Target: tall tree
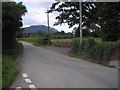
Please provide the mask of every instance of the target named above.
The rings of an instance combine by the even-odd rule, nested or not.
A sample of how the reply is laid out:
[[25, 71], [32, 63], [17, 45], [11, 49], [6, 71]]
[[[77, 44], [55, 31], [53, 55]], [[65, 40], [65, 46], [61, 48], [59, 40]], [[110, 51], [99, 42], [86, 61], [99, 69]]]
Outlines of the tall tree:
[[[120, 37], [120, 8], [119, 10], [120, 6], [120, 2], [99, 2], [95, 3], [91, 2], [82, 2], [82, 20], [83, 20], [82, 24], [83, 28], [85, 25], [88, 29], [86, 30], [95, 29], [94, 35], [96, 36], [96, 35], [101, 37], [103, 41], [115, 41], [119, 39]], [[77, 2], [55, 2], [57, 3], [53, 3], [52, 8], [51, 6], [50, 12], [57, 11], [59, 12], [59, 16], [56, 17], [57, 21], [54, 25], [61, 25], [63, 23], [67, 23], [70, 28], [74, 26], [74, 25], [78, 25], [77, 29], [76, 30], [76, 36], [78, 36], [80, 32], [78, 31], [80, 30], [79, 27], [79, 14], [81, 11], [79, 9], [79, 3]], [[100, 29], [96, 29], [96, 26], [95, 25], [98, 24], [102, 27]], [[95, 26], [94, 28], [92, 27], [91, 28], [91, 24], [93, 26]]]
[[25, 14], [26, 11], [27, 13], [26, 7], [22, 5], [21, 1], [20, 3], [12, 2], [3, 2], [2, 5], [2, 45], [3, 53], [4, 53], [8, 50], [14, 48], [14, 47], [16, 40], [16, 34], [18, 30], [19, 30], [22, 25], [22, 20], [21, 16]]
[[[59, 12], [59, 16], [56, 17], [57, 21], [54, 25], [60, 25], [64, 23], [67, 23], [69, 27], [70, 28], [76, 25], [78, 26], [77, 28], [79, 28], [79, 20], [80, 20], [79, 18], [81, 10], [80, 12], [79, 7], [79, 2], [55, 2], [57, 3], [53, 3], [51, 9], [50, 8], [49, 12], [57, 11]], [[91, 2], [82, 2], [82, 21], [83, 19], [82, 25], [83, 27], [90, 24], [91, 20], [92, 22], [94, 18], [95, 19], [94, 17], [93, 19], [94, 14], [94, 10], [92, 9], [95, 9], [95, 4]]]
[[97, 13], [96, 14], [99, 19], [98, 18], [98, 22], [101, 27], [100, 35], [103, 41], [115, 41], [119, 39], [120, 35], [120, 2], [100, 2], [102, 3], [97, 3], [96, 6]]

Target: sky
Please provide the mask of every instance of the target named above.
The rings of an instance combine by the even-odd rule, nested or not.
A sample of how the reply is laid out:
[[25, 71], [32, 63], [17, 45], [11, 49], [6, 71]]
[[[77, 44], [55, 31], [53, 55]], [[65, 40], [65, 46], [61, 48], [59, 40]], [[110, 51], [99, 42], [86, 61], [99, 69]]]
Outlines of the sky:
[[[13, 1], [17, 2], [21, 2], [19, 1], [23, 2], [23, 5], [25, 5], [27, 9], [27, 13], [23, 16], [22, 17], [23, 21], [22, 21], [23, 23], [23, 27], [28, 27], [32, 25], [43, 25], [48, 26], [47, 21], [47, 16], [46, 12], [48, 8], [49, 10], [52, 4], [53, 2], [54, 4], [54, 0], [13, 0]], [[62, 31], [62, 30], [66, 32], [72, 32], [72, 28], [68, 28], [68, 25], [66, 24], [64, 24], [60, 26], [61, 25], [53, 26], [53, 25], [57, 20], [55, 19], [56, 15], [57, 17], [59, 13], [58, 12], [54, 12], [49, 14], [50, 20], [49, 18], [50, 27], [52, 27], [58, 30], [58, 31]]]

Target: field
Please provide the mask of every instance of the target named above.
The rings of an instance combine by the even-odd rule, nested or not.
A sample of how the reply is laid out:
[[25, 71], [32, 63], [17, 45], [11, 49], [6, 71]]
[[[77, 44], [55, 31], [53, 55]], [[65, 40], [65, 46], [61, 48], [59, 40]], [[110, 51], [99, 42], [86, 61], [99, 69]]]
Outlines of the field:
[[72, 42], [73, 39], [52, 39], [52, 41], [51, 39], [52, 43], [61, 42]]
[[[61, 42], [72, 42], [73, 39], [52, 39], [52, 41], [51, 39], [52, 43]], [[99, 38], [95, 38], [93, 39], [97, 42], [101, 42], [103, 41]], [[85, 37], [82, 39], [86, 40], [90, 37]], [[79, 41], [79, 38], [75, 38], [78, 39]]]
[[33, 45], [41, 47], [44, 46], [44, 45], [40, 43], [41, 41], [41, 36], [40, 38], [37, 34], [36, 36], [34, 36], [23, 38], [18, 38], [19, 41], [23, 41], [33, 44]]
[[[42, 43], [41, 45], [42, 39], [43, 38], [37, 35], [34, 36], [32, 36], [24, 38], [19, 38], [19, 41], [23, 41], [28, 42], [36, 46], [44, 46]], [[75, 39], [51, 39], [52, 44], [50, 45], [54, 45], [58, 42], [71, 42]], [[97, 42], [101, 42], [103, 41], [99, 38], [95, 38], [93, 39]], [[84, 37], [83, 40], [86, 40], [90, 37]], [[77, 39], [79, 40], [79, 38], [74, 38]]]

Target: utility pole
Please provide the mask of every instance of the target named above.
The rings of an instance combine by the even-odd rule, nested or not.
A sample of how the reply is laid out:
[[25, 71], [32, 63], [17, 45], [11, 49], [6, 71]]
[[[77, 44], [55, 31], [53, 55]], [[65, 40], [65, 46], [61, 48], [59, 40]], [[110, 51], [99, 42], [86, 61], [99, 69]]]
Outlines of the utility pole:
[[49, 32], [49, 13], [47, 9], [47, 13], [46, 11], [47, 15], [47, 16], [48, 28], [48, 34]]
[[82, 45], [82, 0], [80, 0], [79, 4], [80, 12], [80, 23], [79, 21], [80, 27], [80, 45]]

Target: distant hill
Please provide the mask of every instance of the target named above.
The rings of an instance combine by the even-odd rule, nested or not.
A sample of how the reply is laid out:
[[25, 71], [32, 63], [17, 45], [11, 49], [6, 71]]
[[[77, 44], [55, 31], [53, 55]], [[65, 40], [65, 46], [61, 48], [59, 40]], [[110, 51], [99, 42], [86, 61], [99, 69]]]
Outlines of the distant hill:
[[[35, 25], [33, 26], [29, 26], [31, 27], [22, 28], [24, 29], [23, 33], [37, 33], [39, 31], [48, 32], [48, 27], [44, 25]], [[56, 29], [50, 27], [49, 31], [50, 30], [49, 32], [51, 33], [58, 32]]]

